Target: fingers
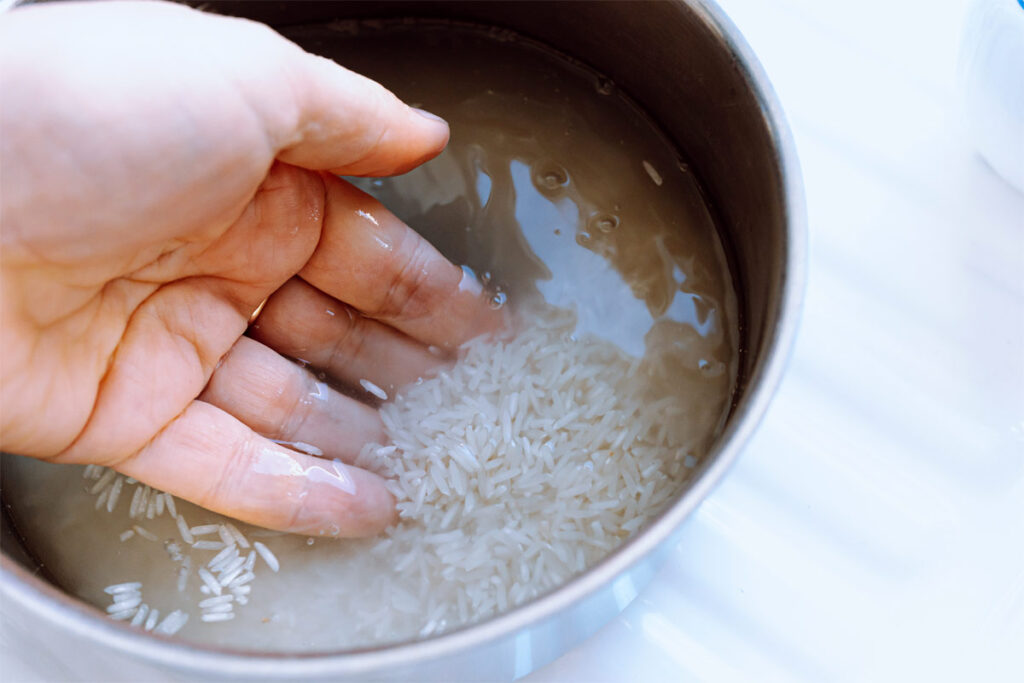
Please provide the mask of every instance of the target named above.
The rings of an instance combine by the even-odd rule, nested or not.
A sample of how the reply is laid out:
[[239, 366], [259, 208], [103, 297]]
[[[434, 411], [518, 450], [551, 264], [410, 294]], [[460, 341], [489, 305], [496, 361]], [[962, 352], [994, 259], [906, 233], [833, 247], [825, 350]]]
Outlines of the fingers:
[[195, 401], [141, 452], [116, 466], [119, 471], [209, 509], [259, 526], [296, 533], [354, 538], [375, 535], [397, 519], [393, 499], [380, 478], [369, 472], [334, 461], [309, 456], [290, 450], [256, 434], [242, 423], [217, 407], [201, 401]]
[[[271, 113], [266, 119], [272, 136], [278, 141], [278, 159], [310, 169], [328, 170], [340, 175], [376, 176], [401, 174], [435, 156], [443, 150], [449, 138], [448, 124], [435, 116], [407, 106], [380, 84], [350, 71], [329, 60], [305, 52], [289, 42], [290, 49], [284, 50], [286, 61], [280, 71], [285, 82], [278, 84], [278, 89], [266, 88], [265, 80], [254, 82], [253, 93], [263, 98], [260, 108]], [[294, 116], [280, 117], [277, 112], [282, 94], [298, 106]], [[281, 43], [287, 42], [274, 34]]]
[[242, 336], [223, 359], [199, 398], [226, 411], [260, 434], [274, 440], [292, 443], [295, 449], [353, 462], [364, 444], [370, 442], [382, 443], [387, 439], [377, 411], [330, 388], [307, 371], [260, 343]]
[[357, 311], [297, 278], [287, 283], [270, 297], [249, 333], [253, 338], [285, 355], [305, 361], [354, 388], [360, 387], [360, 380], [366, 379], [381, 387], [390, 395], [395, 389], [424, 376], [445, 360], [439, 354], [431, 353], [426, 346], [388, 326], [362, 315]]
[[325, 176], [326, 195], [324, 220], [320, 243], [299, 275], [310, 284], [335, 298], [346, 302], [367, 316], [382, 321], [426, 344], [452, 348], [476, 336], [499, 329], [504, 325], [504, 314], [491, 308], [481, 286], [474, 277], [448, 261], [430, 244], [371, 197], [340, 179]]

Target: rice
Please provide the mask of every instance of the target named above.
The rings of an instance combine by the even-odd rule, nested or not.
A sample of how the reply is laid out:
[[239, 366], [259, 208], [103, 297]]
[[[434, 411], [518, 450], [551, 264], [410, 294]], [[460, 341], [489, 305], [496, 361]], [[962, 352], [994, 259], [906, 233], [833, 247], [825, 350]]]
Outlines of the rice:
[[232, 612], [224, 612], [220, 613], [209, 613], [201, 615], [201, 620], [204, 622], [219, 622], [231, 620], [235, 618], [235, 614]]
[[180, 534], [184, 542], [191, 545], [195, 542], [194, 537], [183, 516], [177, 516], [175, 520], [177, 526]]
[[255, 550], [266, 563], [270, 569], [276, 573], [280, 568], [280, 563], [276, 557], [264, 543], [256, 541], [253, 545]]
[[[354, 464], [380, 474], [395, 497], [400, 521], [380, 538], [334, 544], [330, 555], [317, 554], [332, 582], [292, 601], [299, 621], [302, 600], [330, 601], [332, 611], [344, 615], [345, 644], [356, 646], [438, 634], [528, 602], [588, 568], [640, 529], [683, 487], [712, 429], [691, 400], [680, 397], [687, 385], [663, 380], [670, 373], [656, 361], [632, 359], [607, 341], [574, 337], [575, 316], [559, 312], [542, 318], [512, 339], [493, 341], [478, 339], [465, 346], [460, 362], [398, 391], [380, 410], [388, 444], [366, 444]], [[187, 547], [165, 542], [171, 560], [178, 562], [177, 587], [183, 603], [165, 630], [171, 634], [184, 626], [189, 606], [198, 611], [200, 624], [229, 621], [253, 596], [258, 558], [275, 574], [283, 571], [279, 556], [268, 543], [297, 560], [307, 547], [277, 533], [252, 529], [249, 540], [233, 523], [207, 523], [189, 527], [170, 496], [139, 484], [130, 511], [167, 509]], [[139, 584], [119, 584], [107, 589], [132, 591], [107, 609], [111, 615], [155, 631], [159, 612], [142, 601]], [[120, 475], [90, 470], [86, 486], [101, 497], [124, 484]], [[200, 580], [190, 591], [186, 583], [194, 563]], [[146, 538], [154, 535], [136, 524], [129, 530]]]
[[388, 400], [388, 394], [380, 387], [367, 379], [360, 379], [359, 383], [364, 390], [383, 401]]
[[197, 550], [219, 550], [224, 548], [225, 544], [220, 541], [213, 541], [199, 540], [201, 541], [196, 541], [191, 545]]
[[247, 549], [250, 547], [250, 543], [238, 528], [234, 524], [228, 523], [222, 526], [224, 526], [234, 539], [238, 546], [243, 549]]
[[189, 615], [179, 610], [175, 610], [166, 616], [164, 620], [152, 630], [155, 633], [165, 635], [173, 635], [181, 629], [189, 619]]
[[370, 549], [383, 560], [380, 577], [353, 577], [371, 585], [354, 597], [350, 614], [367, 614], [391, 603], [398, 614], [387, 620], [366, 619], [360, 635], [364, 643], [443, 632], [468, 621], [475, 621], [537, 597], [593, 564], [655, 516], [682, 486], [686, 474], [672, 474], [672, 465], [687, 454], [694, 425], [671, 392], [652, 393], [650, 375], [665, 371], [654, 363], [637, 362], [611, 344], [593, 338], [575, 339], [573, 314], [555, 312], [512, 339], [496, 342], [478, 339], [465, 346], [463, 358], [455, 366], [401, 390], [380, 412], [390, 443], [364, 446], [356, 464], [383, 475], [396, 498], [401, 521]]

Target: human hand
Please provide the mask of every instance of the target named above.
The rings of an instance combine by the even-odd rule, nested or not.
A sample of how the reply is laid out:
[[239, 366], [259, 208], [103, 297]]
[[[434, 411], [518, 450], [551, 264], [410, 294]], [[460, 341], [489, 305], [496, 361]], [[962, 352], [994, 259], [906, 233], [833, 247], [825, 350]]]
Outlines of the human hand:
[[[428, 345], [447, 349], [502, 324], [476, 283], [371, 198], [333, 175], [387, 175], [405, 172], [440, 152], [449, 137], [446, 123], [408, 108], [377, 84], [303, 51], [263, 26], [159, 2], [61, 3], [14, 10], [0, 20], [0, 342], [0, 448], [58, 463], [101, 464], [206, 507], [259, 525], [303, 534], [374, 535], [394, 519], [394, 501], [377, 476], [353, 467], [336, 467], [331, 458], [351, 461], [365, 442], [384, 437], [376, 410], [328, 387], [285, 356], [303, 358], [338, 382], [357, 388], [362, 378], [388, 388], [411, 380], [439, 361]], [[318, 459], [270, 440], [311, 443], [324, 452]], [[256, 326], [244, 337], [252, 313], [266, 300]]]

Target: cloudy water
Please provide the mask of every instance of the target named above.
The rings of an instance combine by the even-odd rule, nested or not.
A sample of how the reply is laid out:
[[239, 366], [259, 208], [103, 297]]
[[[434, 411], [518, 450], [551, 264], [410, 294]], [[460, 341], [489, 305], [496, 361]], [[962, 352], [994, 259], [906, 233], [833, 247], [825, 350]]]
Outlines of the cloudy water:
[[[440, 157], [399, 178], [353, 180], [487, 285], [496, 304], [518, 312], [554, 307], [575, 311], [574, 339], [600, 338], [621, 350], [620, 367], [640, 368], [654, 398], [668, 396], [687, 431], [685, 451], [667, 453], [664, 461], [691, 468], [707, 450], [727, 410], [735, 376], [738, 340], [735, 296], [724, 253], [695, 178], [657, 129], [606, 79], [509, 34], [440, 24], [344, 24], [290, 29], [285, 34], [305, 47], [382, 82], [404, 100], [446, 118], [452, 129], [451, 144]], [[143, 582], [143, 601], [165, 614], [179, 608], [191, 614], [180, 637], [214, 645], [286, 651], [342, 648], [454, 627], [460, 620], [434, 604], [445, 619], [410, 613], [409, 605], [428, 573], [399, 591], [393, 585], [413, 575], [396, 571], [388, 546], [378, 539], [349, 542], [278, 535], [238, 524], [251, 543], [259, 539], [280, 558], [280, 573], [258, 558], [249, 591], [240, 591], [231, 620], [202, 623], [198, 603], [209, 598], [196, 571], [220, 553], [218, 533], [204, 536], [215, 547], [190, 549], [170, 513], [129, 520], [130, 483], [112, 513], [97, 504], [96, 479], [82, 479], [82, 468], [49, 465], [5, 456], [4, 497], [32, 552], [63, 588], [104, 610], [112, 601], [102, 588], [123, 581]], [[221, 517], [178, 500], [177, 511], [192, 526], [226, 521]], [[371, 634], [365, 625], [394, 618], [395, 628], [385, 636]], [[352, 609], [357, 600], [374, 600], [376, 585], [384, 597], [359, 615]], [[184, 591], [177, 590], [183, 556], [191, 563]], [[619, 538], [636, 527], [617, 519]], [[668, 480], [684, 487], [686, 472]], [[467, 618], [491, 615], [493, 606]], [[585, 556], [588, 567], [601, 553]]]

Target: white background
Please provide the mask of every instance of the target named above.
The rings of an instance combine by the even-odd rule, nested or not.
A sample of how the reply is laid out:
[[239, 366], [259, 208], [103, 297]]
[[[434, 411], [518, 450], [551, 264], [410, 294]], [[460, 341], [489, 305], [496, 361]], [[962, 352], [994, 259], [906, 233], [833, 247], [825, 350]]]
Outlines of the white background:
[[[692, 517], [665, 568], [632, 606], [589, 641], [528, 679], [533, 683], [564, 681], [915, 680], [1024, 680], [1024, 198], [994, 174], [973, 152], [958, 120], [955, 65], [964, 1], [720, 0], [763, 62], [790, 119], [803, 168], [810, 222], [809, 284], [802, 327], [788, 375], [761, 429], [732, 473]], [[89, 658], [17, 647], [0, 633], [3, 681], [89, 679]]]

